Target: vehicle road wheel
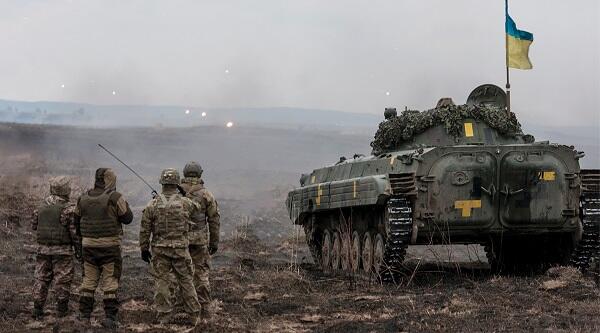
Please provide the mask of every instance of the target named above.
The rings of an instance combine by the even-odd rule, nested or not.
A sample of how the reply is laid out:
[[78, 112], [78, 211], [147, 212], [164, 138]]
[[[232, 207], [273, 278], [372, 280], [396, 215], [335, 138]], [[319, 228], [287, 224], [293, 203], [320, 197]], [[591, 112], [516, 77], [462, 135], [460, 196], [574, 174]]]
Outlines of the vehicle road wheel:
[[341, 266], [342, 270], [347, 271], [349, 271], [351, 266], [350, 260], [351, 242], [350, 235], [346, 233], [341, 237], [342, 243], [341, 262]]
[[340, 268], [341, 257], [342, 247], [340, 235], [338, 232], [334, 232], [333, 235], [332, 247], [331, 254], [331, 269], [336, 270]]
[[352, 244], [351, 248], [350, 257], [351, 270], [355, 273], [359, 271], [360, 267], [361, 255], [362, 255], [361, 250], [361, 239], [360, 235], [358, 231], [354, 231], [352, 235]]
[[374, 244], [373, 249], [374, 247], [373, 254], [373, 261], [374, 273], [379, 277], [383, 270], [384, 258], [385, 244], [383, 236], [379, 232], [375, 238]]
[[330, 231], [326, 229], [323, 234], [323, 238], [321, 250], [321, 264], [323, 271], [329, 271], [331, 267], [332, 242], [331, 237]]
[[363, 238], [362, 253], [362, 264], [363, 270], [367, 275], [371, 274], [373, 266], [373, 259], [374, 255], [373, 250], [373, 241], [370, 233], [366, 232]]

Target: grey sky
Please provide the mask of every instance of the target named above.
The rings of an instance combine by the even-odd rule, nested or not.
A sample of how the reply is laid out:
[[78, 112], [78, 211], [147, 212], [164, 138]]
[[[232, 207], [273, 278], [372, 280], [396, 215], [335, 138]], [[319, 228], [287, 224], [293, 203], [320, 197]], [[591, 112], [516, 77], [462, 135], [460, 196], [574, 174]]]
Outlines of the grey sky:
[[[0, 63], [0, 99], [76, 101], [109, 104], [171, 104], [209, 107], [286, 106], [378, 113], [387, 105], [432, 108], [439, 97], [449, 96], [463, 103], [469, 91], [478, 84], [490, 82], [505, 84], [503, 1], [460, 0], [318, 1], [248, 0], [226, 1], [178, 1], [120, 0], [66, 1], [0, 0], [0, 34], [2, 57]], [[531, 71], [512, 70], [513, 108], [524, 121], [537, 121], [546, 125], [600, 125], [600, 8], [597, 0], [567, 1], [511, 0], [511, 13], [519, 28], [533, 33], [535, 38], [530, 54], [534, 67]]]

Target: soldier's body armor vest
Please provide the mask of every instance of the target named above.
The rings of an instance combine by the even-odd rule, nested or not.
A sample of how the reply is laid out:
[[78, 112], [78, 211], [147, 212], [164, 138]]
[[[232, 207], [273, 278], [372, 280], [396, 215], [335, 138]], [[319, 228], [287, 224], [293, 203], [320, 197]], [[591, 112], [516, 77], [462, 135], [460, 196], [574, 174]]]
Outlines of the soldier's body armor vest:
[[72, 242], [68, 227], [61, 224], [60, 218], [63, 210], [66, 206], [66, 203], [62, 204], [55, 204], [51, 205], [45, 204], [41, 207], [39, 209], [37, 232], [37, 240], [39, 244], [48, 245], [70, 245]]
[[109, 204], [111, 193], [105, 192], [98, 196], [91, 196], [87, 193], [83, 195], [80, 200], [81, 219], [80, 224], [81, 235], [85, 238], [98, 238], [119, 236], [122, 232], [122, 226], [117, 217], [110, 213]]
[[155, 207], [156, 214], [154, 224], [152, 240], [152, 246], [178, 248], [184, 248], [188, 247], [189, 243], [187, 238], [189, 229], [190, 217], [180, 194], [172, 194], [169, 199], [162, 193], [157, 199], [157, 204]]
[[204, 245], [208, 244], [207, 214], [206, 213], [207, 209], [205, 200], [203, 200], [204, 185], [193, 183], [182, 183], [181, 185], [185, 191], [188, 198], [195, 201], [202, 206], [201, 210], [191, 216], [192, 224], [190, 227], [188, 238], [191, 245]]

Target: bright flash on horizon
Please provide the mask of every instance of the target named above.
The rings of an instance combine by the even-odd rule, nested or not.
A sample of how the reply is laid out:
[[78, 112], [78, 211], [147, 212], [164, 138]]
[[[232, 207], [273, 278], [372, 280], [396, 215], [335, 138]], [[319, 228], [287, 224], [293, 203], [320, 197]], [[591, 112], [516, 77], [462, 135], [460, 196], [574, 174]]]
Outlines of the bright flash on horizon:
[[226, 125], [227, 128], [229, 128], [233, 127], [234, 123], [233, 125], [233, 122], [228, 122]]
[[202, 117], [206, 117], [207, 113], [206, 112], [202, 112], [201, 115]]
[[185, 114], [190, 114], [190, 110], [188, 109], [186, 109], [185, 112]]
[[384, 94], [386, 94], [386, 96], [390, 96], [390, 92], [388, 91]]
[[61, 84], [61, 88], [65, 88], [65, 84]]
[[113, 90], [112, 93], [112, 95], [116, 95], [116, 91]]
[[224, 72], [226, 73], [224, 74], [226, 74], [230, 73], [229, 72], [228, 68], [227, 70], [226, 68]]

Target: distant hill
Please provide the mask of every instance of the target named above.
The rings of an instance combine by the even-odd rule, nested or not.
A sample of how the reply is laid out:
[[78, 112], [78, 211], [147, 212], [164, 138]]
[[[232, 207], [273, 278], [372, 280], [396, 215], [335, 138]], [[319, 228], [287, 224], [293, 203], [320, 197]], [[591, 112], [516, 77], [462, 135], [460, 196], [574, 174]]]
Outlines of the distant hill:
[[[143, 126], [157, 126], [172, 127], [206, 125], [223, 125], [230, 121], [237, 125], [243, 125], [271, 127], [315, 128], [375, 128], [383, 116], [327, 110], [306, 109], [283, 107], [259, 108], [188, 108], [181, 106], [108, 105], [97, 105], [80, 103], [60, 102], [31, 102], [0, 100], [0, 121], [37, 124], [80, 125], [98, 127]], [[202, 116], [203, 111], [207, 116]]]

